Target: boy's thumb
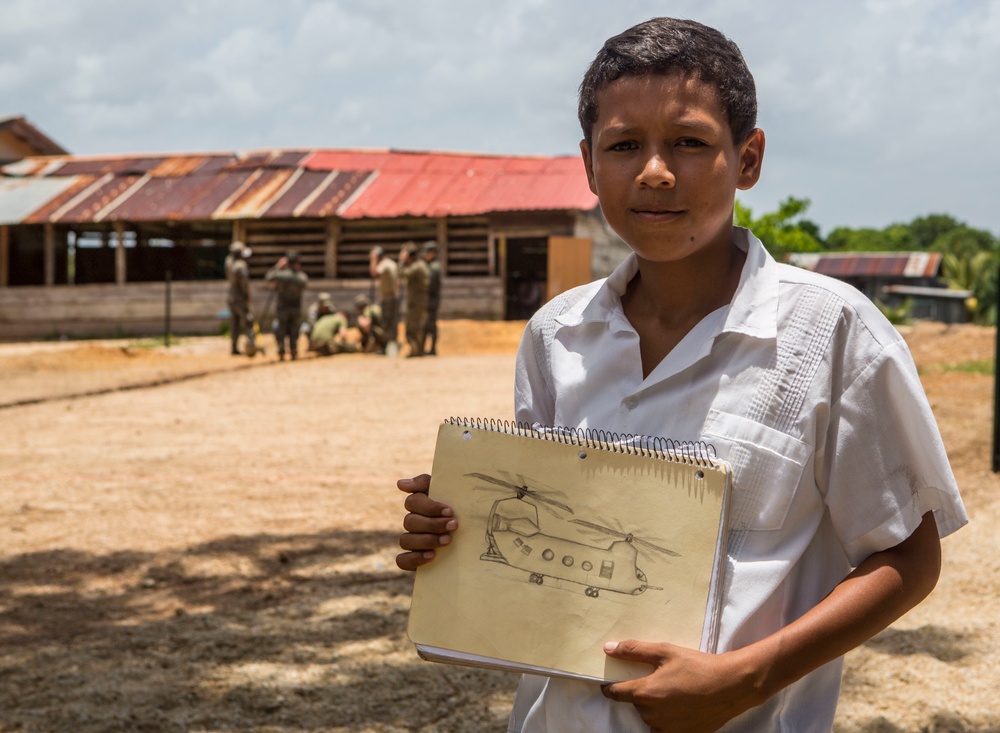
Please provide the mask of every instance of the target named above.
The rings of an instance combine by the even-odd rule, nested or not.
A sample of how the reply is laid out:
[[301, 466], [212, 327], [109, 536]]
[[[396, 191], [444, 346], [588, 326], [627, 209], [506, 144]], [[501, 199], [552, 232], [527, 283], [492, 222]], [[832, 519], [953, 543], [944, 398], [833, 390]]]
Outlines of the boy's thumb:
[[633, 640], [626, 640], [619, 642], [608, 642], [604, 644], [604, 650], [607, 655], [617, 659], [650, 664], [656, 666], [663, 660], [662, 645]]

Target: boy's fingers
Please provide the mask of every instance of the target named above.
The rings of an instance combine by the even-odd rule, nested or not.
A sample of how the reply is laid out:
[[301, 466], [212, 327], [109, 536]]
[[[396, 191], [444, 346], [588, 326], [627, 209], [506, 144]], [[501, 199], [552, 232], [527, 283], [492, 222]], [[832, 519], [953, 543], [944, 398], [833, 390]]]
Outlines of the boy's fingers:
[[656, 644], [634, 640], [625, 640], [617, 643], [613, 642], [604, 644], [604, 652], [610, 656], [624, 660], [645, 663], [657, 666], [663, 661], [665, 651], [663, 643]]
[[403, 528], [409, 533], [428, 533], [438, 535], [442, 535], [456, 530], [458, 526], [457, 520], [452, 517], [447, 516], [443, 517], [435, 517], [417, 513], [410, 513], [405, 516], [403, 520]]
[[416, 551], [433, 550], [451, 543], [451, 536], [446, 534], [426, 533], [417, 533], [409, 532], [401, 535], [399, 539], [399, 545], [403, 550], [412, 551]]
[[418, 492], [426, 493], [429, 489], [431, 477], [427, 474], [422, 474], [411, 478], [402, 478], [397, 481], [397, 488], [403, 491], [411, 493]]
[[434, 556], [434, 551], [428, 551], [418, 552], [414, 551], [401, 553], [396, 556], [396, 563], [399, 568], [403, 570], [412, 571], [432, 560]]
[[412, 493], [404, 500], [404, 508], [411, 513], [422, 515], [428, 517], [452, 517], [454, 513], [452, 508], [448, 505], [430, 498], [424, 493]]

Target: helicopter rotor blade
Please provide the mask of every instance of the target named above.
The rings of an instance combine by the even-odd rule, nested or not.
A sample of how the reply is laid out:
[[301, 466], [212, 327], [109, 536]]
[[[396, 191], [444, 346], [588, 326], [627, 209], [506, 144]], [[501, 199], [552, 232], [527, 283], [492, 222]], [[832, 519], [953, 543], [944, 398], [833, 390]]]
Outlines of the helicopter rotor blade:
[[680, 553], [661, 547], [646, 540], [633, 536], [632, 541], [650, 549], [658, 551], [674, 557], [681, 557]]
[[464, 474], [469, 477], [473, 477], [486, 482], [514, 491], [523, 491], [522, 487], [510, 482], [506, 481], [481, 473], [474, 473]]
[[671, 556], [679, 557], [682, 556], [678, 553], [638, 537], [630, 533], [623, 532], [601, 525], [584, 520], [576, 519], [570, 521], [596, 531], [626, 540], [652, 550], [658, 551]]
[[581, 519], [573, 519], [572, 522], [586, 527], [590, 529], [624, 539], [627, 535], [626, 533], [601, 525]]
[[522, 495], [531, 497], [533, 500], [554, 506], [570, 514], [574, 513], [573, 509], [568, 505], [545, 496], [543, 492], [529, 488], [525, 485], [520, 485], [478, 472], [464, 474], [469, 477], [472, 477]]

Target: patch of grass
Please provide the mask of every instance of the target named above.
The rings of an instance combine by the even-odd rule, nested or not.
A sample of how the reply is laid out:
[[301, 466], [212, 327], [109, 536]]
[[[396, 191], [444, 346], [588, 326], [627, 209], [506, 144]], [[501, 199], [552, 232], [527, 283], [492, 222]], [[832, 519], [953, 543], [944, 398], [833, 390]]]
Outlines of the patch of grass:
[[167, 344], [166, 339], [162, 337], [149, 338], [129, 341], [125, 348], [130, 349], [150, 349], [172, 344], [179, 344], [181, 340], [172, 334], [169, 338], [169, 344]]
[[945, 364], [941, 365], [942, 371], [950, 372], [957, 372], [987, 375], [992, 376], [995, 371], [995, 360], [991, 358], [985, 359], [973, 360], [951, 364]]

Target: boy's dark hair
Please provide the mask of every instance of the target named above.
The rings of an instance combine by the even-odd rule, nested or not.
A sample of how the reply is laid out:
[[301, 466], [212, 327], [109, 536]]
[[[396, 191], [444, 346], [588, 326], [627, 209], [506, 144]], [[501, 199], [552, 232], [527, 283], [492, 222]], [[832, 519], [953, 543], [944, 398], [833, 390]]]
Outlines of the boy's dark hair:
[[679, 73], [692, 76], [716, 88], [732, 132], [734, 143], [741, 144], [756, 126], [757, 102], [754, 80], [738, 47], [719, 31], [694, 21], [660, 17], [641, 23], [607, 40], [585, 74], [579, 90], [578, 114], [587, 146], [591, 144], [593, 127], [598, 117], [597, 94], [618, 78]]

